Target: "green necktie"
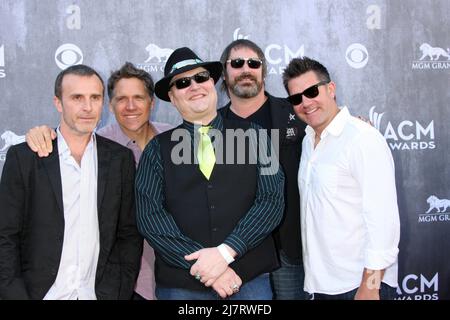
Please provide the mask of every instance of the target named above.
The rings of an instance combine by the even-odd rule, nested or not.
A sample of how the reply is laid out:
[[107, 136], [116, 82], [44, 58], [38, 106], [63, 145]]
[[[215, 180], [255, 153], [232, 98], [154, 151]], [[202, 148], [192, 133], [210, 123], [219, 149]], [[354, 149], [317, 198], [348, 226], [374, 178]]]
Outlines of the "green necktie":
[[200, 134], [200, 140], [199, 142], [197, 156], [199, 164], [199, 168], [206, 178], [209, 180], [215, 164], [216, 160], [214, 151], [210, 137], [208, 136], [208, 132], [210, 128], [209, 126], [205, 127], [201, 127], [197, 130]]

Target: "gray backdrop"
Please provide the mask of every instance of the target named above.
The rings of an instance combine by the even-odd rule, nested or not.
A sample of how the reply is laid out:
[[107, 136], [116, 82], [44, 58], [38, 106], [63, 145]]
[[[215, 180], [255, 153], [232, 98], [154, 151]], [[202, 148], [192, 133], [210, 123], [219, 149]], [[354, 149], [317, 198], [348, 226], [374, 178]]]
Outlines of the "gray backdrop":
[[[396, 167], [398, 197], [402, 227], [400, 254], [399, 299], [450, 299], [450, 264], [448, 258], [450, 236], [449, 127], [450, 14], [450, 1], [446, 0], [288, 0], [262, 0], [232, 1], [194, 0], [187, 1], [115, 0], [94, 1], [82, 0], [0, 0], [0, 171], [2, 167], [8, 147], [23, 140], [23, 136], [29, 128], [39, 124], [57, 125], [59, 116], [52, 104], [54, 78], [61, 70], [69, 65], [83, 62], [97, 69], [106, 80], [111, 71], [129, 61], [150, 72], [156, 80], [162, 77], [163, 64], [172, 50], [181, 46], [191, 46], [202, 58], [218, 60], [224, 47], [235, 38], [249, 37], [264, 49], [268, 60], [269, 72], [266, 81], [268, 90], [274, 95], [285, 96], [280, 77], [283, 68], [293, 56], [306, 55], [324, 62], [337, 85], [338, 104], [348, 106], [352, 113], [369, 118], [386, 138], [393, 151]], [[181, 120], [171, 105], [158, 101], [152, 120], [177, 124]], [[101, 126], [114, 121], [114, 117], [105, 109]], [[222, 94], [221, 103], [226, 102], [226, 96]]]

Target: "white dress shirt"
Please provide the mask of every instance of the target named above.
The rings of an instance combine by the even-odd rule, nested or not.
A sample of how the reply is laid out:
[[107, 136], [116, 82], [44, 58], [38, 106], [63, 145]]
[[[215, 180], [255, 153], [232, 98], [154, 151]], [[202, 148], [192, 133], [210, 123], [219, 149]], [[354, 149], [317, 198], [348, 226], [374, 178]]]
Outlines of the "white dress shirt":
[[306, 134], [302, 146], [302, 154], [298, 178], [301, 201], [301, 228], [305, 277], [304, 289], [310, 293], [337, 294], [348, 292], [360, 286], [364, 268], [375, 270], [386, 269], [383, 281], [393, 287], [397, 287], [397, 262], [400, 227], [396, 193], [394, 164], [391, 152], [383, 136], [372, 126], [350, 115], [348, 109], [344, 106], [322, 133], [320, 141], [314, 149], [315, 132], [309, 125], [306, 129]]
[[44, 298], [44, 300], [96, 300], [95, 289], [95, 280], [99, 251], [99, 229], [97, 209], [97, 152], [95, 135], [92, 135], [91, 139], [84, 152], [80, 167], [72, 155], [58, 127], [57, 138], [60, 165], [64, 213], [64, 235], [61, 259], [56, 280]]

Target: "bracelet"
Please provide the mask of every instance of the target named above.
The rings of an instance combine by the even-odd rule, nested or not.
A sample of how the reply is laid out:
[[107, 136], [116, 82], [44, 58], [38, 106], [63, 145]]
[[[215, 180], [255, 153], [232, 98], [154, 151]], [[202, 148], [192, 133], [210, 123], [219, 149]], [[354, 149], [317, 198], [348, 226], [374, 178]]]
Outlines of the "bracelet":
[[231, 255], [228, 250], [225, 246], [225, 244], [222, 244], [218, 246], [217, 247], [222, 256], [228, 264], [232, 263], [235, 260]]

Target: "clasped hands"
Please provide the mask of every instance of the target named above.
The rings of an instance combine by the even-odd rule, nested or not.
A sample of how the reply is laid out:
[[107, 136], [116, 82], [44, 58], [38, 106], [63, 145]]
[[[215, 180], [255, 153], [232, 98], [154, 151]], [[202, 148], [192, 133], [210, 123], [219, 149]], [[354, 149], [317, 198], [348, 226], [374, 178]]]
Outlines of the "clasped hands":
[[[237, 275], [233, 269], [229, 267], [227, 263], [217, 247], [210, 248], [204, 248], [184, 257], [188, 261], [197, 260], [190, 268], [190, 274], [205, 285], [207, 287], [212, 287], [223, 299], [238, 292], [242, 282], [241, 278]], [[226, 247], [235, 255], [237, 254], [228, 246]]]

